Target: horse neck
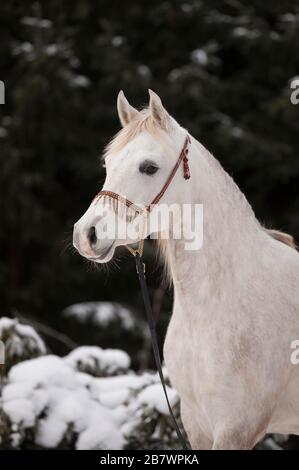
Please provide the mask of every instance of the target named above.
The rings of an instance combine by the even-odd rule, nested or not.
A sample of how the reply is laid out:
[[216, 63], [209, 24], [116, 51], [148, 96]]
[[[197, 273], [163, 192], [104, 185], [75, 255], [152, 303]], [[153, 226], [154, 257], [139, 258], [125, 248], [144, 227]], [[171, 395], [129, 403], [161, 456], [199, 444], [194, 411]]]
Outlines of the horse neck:
[[186, 294], [192, 290], [198, 297], [202, 295], [207, 296], [214, 293], [232, 281], [241, 270], [248, 272], [253, 254], [260, 242], [259, 238], [263, 238], [264, 234], [248, 202], [237, 186], [213, 156], [192, 137], [189, 156], [189, 161], [191, 177], [187, 183], [183, 182], [180, 185], [180, 203], [203, 203], [203, 246], [197, 251], [185, 251], [185, 239], [178, 240], [171, 237], [168, 243], [168, 260], [176, 294], [181, 292], [186, 298]]

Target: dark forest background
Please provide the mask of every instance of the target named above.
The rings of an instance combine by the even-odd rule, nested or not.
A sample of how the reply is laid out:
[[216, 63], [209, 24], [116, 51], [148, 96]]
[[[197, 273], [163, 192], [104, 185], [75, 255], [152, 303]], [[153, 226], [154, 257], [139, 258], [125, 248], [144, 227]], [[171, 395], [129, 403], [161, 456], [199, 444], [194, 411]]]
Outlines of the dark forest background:
[[[120, 127], [116, 111], [116, 96], [122, 88], [133, 105], [142, 106], [148, 102], [147, 88], [151, 88], [159, 94], [170, 113], [212, 152], [237, 182], [251, 203], [259, 219], [268, 226], [284, 230], [299, 238], [299, 138], [299, 107], [290, 103], [290, 81], [299, 74], [299, 2], [292, 0], [209, 0], [161, 1], [49, 0], [42, 2], [11, 0], [0, 4], [0, 78], [6, 86], [6, 104], [0, 106], [0, 202], [1, 208], [0, 243], [0, 315], [18, 315], [41, 324], [41, 334], [50, 327], [83, 345], [97, 341], [91, 334], [68, 324], [61, 314], [65, 307], [78, 302], [102, 300], [116, 301], [128, 306], [141, 318], [143, 311], [133, 260], [122, 252], [119, 268], [95, 270], [70, 248], [73, 224], [83, 213], [102, 184], [104, 173], [99, 157], [106, 143]], [[151, 295], [160, 305], [162, 336], [171, 311], [171, 293], [162, 288], [153, 248], [148, 244], [146, 254]], [[63, 354], [66, 344], [55, 338], [47, 338], [54, 352]], [[121, 338], [114, 342], [124, 348], [125, 339]]]

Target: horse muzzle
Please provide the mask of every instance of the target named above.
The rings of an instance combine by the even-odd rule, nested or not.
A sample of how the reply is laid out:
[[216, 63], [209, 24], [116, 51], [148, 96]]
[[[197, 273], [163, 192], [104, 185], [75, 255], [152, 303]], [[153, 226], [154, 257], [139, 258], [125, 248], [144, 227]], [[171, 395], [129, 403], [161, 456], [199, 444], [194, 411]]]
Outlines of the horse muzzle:
[[83, 230], [79, 228], [77, 224], [75, 224], [73, 234], [73, 245], [80, 254], [84, 257], [91, 261], [102, 263], [109, 261], [112, 257], [114, 253], [114, 243], [110, 240], [99, 240], [97, 232], [95, 225]]

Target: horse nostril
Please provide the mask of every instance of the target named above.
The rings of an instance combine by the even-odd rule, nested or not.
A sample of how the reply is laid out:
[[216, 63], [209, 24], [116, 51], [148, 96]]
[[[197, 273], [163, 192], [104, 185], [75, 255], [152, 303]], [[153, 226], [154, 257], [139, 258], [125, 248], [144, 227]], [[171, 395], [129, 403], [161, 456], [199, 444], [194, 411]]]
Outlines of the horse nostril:
[[95, 245], [97, 241], [96, 229], [93, 225], [88, 231], [87, 236], [89, 242], [91, 246]]

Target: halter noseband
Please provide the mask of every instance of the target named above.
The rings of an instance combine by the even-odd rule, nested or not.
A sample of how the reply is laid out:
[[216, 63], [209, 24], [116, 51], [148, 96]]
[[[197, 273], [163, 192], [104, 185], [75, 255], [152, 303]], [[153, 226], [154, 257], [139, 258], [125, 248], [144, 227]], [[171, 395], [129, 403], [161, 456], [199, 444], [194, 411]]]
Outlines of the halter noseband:
[[[189, 146], [191, 140], [189, 134], [187, 134], [184, 144], [178, 159], [167, 179], [165, 183], [160, 191], [154, 198], [149, 205], [144, 208], [142, 208], [135, 204], [131, 201], [116, 193], [112, 191], [106, 190], [102, 190], [98, 192], [94, 199], [98, 199], [102, 197], [108, 197], [113, 199], [124, 204], [129, 208], [134, 210], [136, 213], [141, 214], [149, 213], [154, 205], [158, 204], [161, 199], [165, 193], [173, 179], [182, 161], [183, 163], [183, 175], [185, 180], [188, 180], [190, 177], [190, 172], [188, 160]], [[138, 250], [133, 250], [131, 247], [127, 246], [126, 247], [135, 257], [137, 252], [142, 255], [143, 248], [144, 238], [140, 239]]]

